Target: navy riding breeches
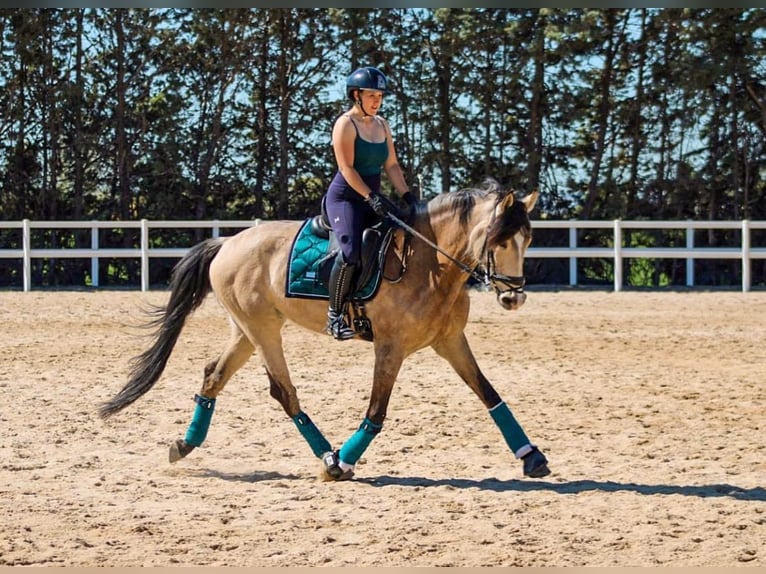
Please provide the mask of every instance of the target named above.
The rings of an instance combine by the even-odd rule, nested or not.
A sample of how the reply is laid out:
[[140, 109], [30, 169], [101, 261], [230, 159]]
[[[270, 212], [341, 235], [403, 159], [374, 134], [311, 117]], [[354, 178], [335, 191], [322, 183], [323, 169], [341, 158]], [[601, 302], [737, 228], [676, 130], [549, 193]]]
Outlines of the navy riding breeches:
[[[361, 261], [361, 242], [363, 230], [377, 222], [378, 217], [362, 196], [353, 189], [338, 171], [331, 183], [326, 195], [326, 210], [330, 224], [337, 237], [345, 261], [350, 264], [359, 265]], [[361, 176], [373, 192], [380, 192], [381, 175]]]

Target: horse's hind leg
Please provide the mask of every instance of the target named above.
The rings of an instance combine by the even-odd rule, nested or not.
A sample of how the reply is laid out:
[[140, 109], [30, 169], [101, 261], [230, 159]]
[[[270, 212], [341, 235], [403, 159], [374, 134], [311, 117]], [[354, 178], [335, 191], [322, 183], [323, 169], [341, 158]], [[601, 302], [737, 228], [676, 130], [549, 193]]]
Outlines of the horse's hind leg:
[[186, 456], [203, 443], [206, 438], [214, 410], [217, 396], [223, 389], [226, 383], [238, 369], [242, 367], [252, 355], [255, 347], [235, 325], [232, 329], [232, 336], [227, 347], [219, 357], [206, 365], [202, 387], [200, 393], [195, 395], [194, 399], [196, 404], [192, 420], [183, 439], [178, 439], [170, 446], [169, 459], [171, 463], [175, 462]]
[[491, 417], [500, 430], [506, 442], [516, 457], [523, 460], [523, 471], [525, 475], [536, 478], [545, 476], [550, 473], [547, 464], [547, 459], [537, 447], [531, 443], [523, 429], [505, 403], [481, 371], [477, 363], [464, 334], [443, 339], [431, 346], [439, 355], [446, 359], [457, 373], [475, 393], [480, 399], [488, 410]]

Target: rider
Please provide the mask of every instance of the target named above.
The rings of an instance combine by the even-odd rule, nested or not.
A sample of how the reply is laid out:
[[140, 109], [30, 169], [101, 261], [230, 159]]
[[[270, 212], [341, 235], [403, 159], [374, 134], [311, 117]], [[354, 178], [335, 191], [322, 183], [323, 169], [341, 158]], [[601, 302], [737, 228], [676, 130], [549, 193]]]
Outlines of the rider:
[[417, 203], [417, 199], [409, 189], [397, 159], [389, 124], [378, 114], [384, 95], [389, 93], [386, 76], [378, 68], [368, 66], [357, 69], [346, 79], [346, 94], [354, 105], [336, 119], [332, 132], [332, 143], [338, 170], [326, 193], [326, 211], [331, 225], [338, 239], [340, 248], [329, 277], [329, 305], [326, 331], [339, 341], [354, 337], [354, 332], [345, 319], [347, 300], [354, 283], [354, 274], [361, 262], [361, 238], [364, 228], [370, 226], [377, 217], [384, 217], [397, 209], [381, 193], [381, 171], [385, 171], [392, 185], [412, 209]]

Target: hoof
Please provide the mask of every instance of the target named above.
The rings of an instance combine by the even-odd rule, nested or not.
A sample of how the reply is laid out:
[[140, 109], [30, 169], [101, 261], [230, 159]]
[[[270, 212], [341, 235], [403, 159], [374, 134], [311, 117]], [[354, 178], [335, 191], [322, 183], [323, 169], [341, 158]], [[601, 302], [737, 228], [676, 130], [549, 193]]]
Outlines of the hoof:
[[533, 447], [532, 451], [522, 457], [523, 463], [523, 471], [525, 476], [536, 478], [544, 477], [550, 474], [550, 471], [547, 465], [548, 461], [541, 451], [539, 451], [537, 447]]
[[195, 446], [187, 444], [183, 439], [178, 439], [170, 446], [169, 455], [169, 462], [174, 463], [190, 454], [194, 450]]
[[338, 452], [328, 451], [322, 455], [321, 460], [320, 475], [320, 479], [324, 481], [337, 481], [350, 480], [354, 475], [354, 469], [344, 470], [340, 467], [339, 462]]

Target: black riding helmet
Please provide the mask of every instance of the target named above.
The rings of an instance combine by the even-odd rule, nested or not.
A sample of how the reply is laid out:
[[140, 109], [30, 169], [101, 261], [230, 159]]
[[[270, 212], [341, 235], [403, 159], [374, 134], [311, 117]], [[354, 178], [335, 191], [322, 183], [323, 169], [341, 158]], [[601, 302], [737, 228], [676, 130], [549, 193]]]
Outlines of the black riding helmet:
[[346, 79], [346, 89], [348, 98], [354, 101], [356, 101], [353, 95], [353, 90], [361, 90], [365, 89], [382, 91], [385, 95], [390, 93], [387, 88], [388, 82], [386, 77], [379, 69], [369, 66], [357, 69]]

